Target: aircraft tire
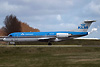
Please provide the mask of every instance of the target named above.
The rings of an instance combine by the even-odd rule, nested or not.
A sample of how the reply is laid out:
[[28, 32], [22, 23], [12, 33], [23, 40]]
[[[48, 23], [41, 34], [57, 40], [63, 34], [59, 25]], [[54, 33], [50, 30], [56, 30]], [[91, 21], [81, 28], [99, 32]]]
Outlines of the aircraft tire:
[[52, 45], [53, 44], [49, 42], [48, 45]]

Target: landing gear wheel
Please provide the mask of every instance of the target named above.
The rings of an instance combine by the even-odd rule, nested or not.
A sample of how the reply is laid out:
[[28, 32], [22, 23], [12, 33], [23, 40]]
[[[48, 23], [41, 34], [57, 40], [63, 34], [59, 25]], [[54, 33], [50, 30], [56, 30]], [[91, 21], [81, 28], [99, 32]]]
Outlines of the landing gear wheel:
[[15, 46], [16, 46], [16, 44], [12, 44]]
[[52, 45], [53, 44], [49, 42], [48, 45]]
[[10, 42], [11, 45], [15, 45], [16, 46], [15, 42]]

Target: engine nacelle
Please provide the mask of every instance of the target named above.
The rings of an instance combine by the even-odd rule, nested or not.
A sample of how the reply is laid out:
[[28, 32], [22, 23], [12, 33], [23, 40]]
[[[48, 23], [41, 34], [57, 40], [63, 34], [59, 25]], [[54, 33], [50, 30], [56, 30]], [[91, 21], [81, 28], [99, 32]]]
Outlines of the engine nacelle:
[[56, 36], [59, 37], [67, 37], [72, 35], [68, 33], [67, 33], [56, 33]]

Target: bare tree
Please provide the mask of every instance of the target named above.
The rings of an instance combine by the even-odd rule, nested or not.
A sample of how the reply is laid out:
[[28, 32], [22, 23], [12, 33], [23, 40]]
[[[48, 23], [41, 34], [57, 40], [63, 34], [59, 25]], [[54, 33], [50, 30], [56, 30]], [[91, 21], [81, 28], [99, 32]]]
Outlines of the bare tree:
[[4, 23], [5, 27], [4, 25], [4, 31], [6, 32], [6, 36], [7, 35], [14, 32], [21, 32], [21, 22], [17, 20], [19, 19], [16, 18], [16, 16], [12, 15], [8, 16], [7, 15], [4, 21]]

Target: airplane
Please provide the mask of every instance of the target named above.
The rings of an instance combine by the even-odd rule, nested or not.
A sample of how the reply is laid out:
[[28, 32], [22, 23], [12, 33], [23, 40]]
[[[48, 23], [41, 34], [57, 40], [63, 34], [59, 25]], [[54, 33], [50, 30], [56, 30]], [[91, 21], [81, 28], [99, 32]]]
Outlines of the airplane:
[[44, 42], [48, 42], [48, 45], [52, 45], [51, 41], [52, 42], [63, 41], [70, 39], [73, 39], [84, 36], [88, 35], [88, 32], [87, 31], [92, 23], [93, 22], [97, 22], [94, 20], [86, 20], [83, 22], [78, 26], [77, 27], [75, 30], [67, 31], [62, 31], [48, 32], [15, 32], [8, 35], [7, 37], [3, 38], [3, 41], [9, 42], [11, 44], [15, 44], [15, 42], [30, 42], [37, 41]]

